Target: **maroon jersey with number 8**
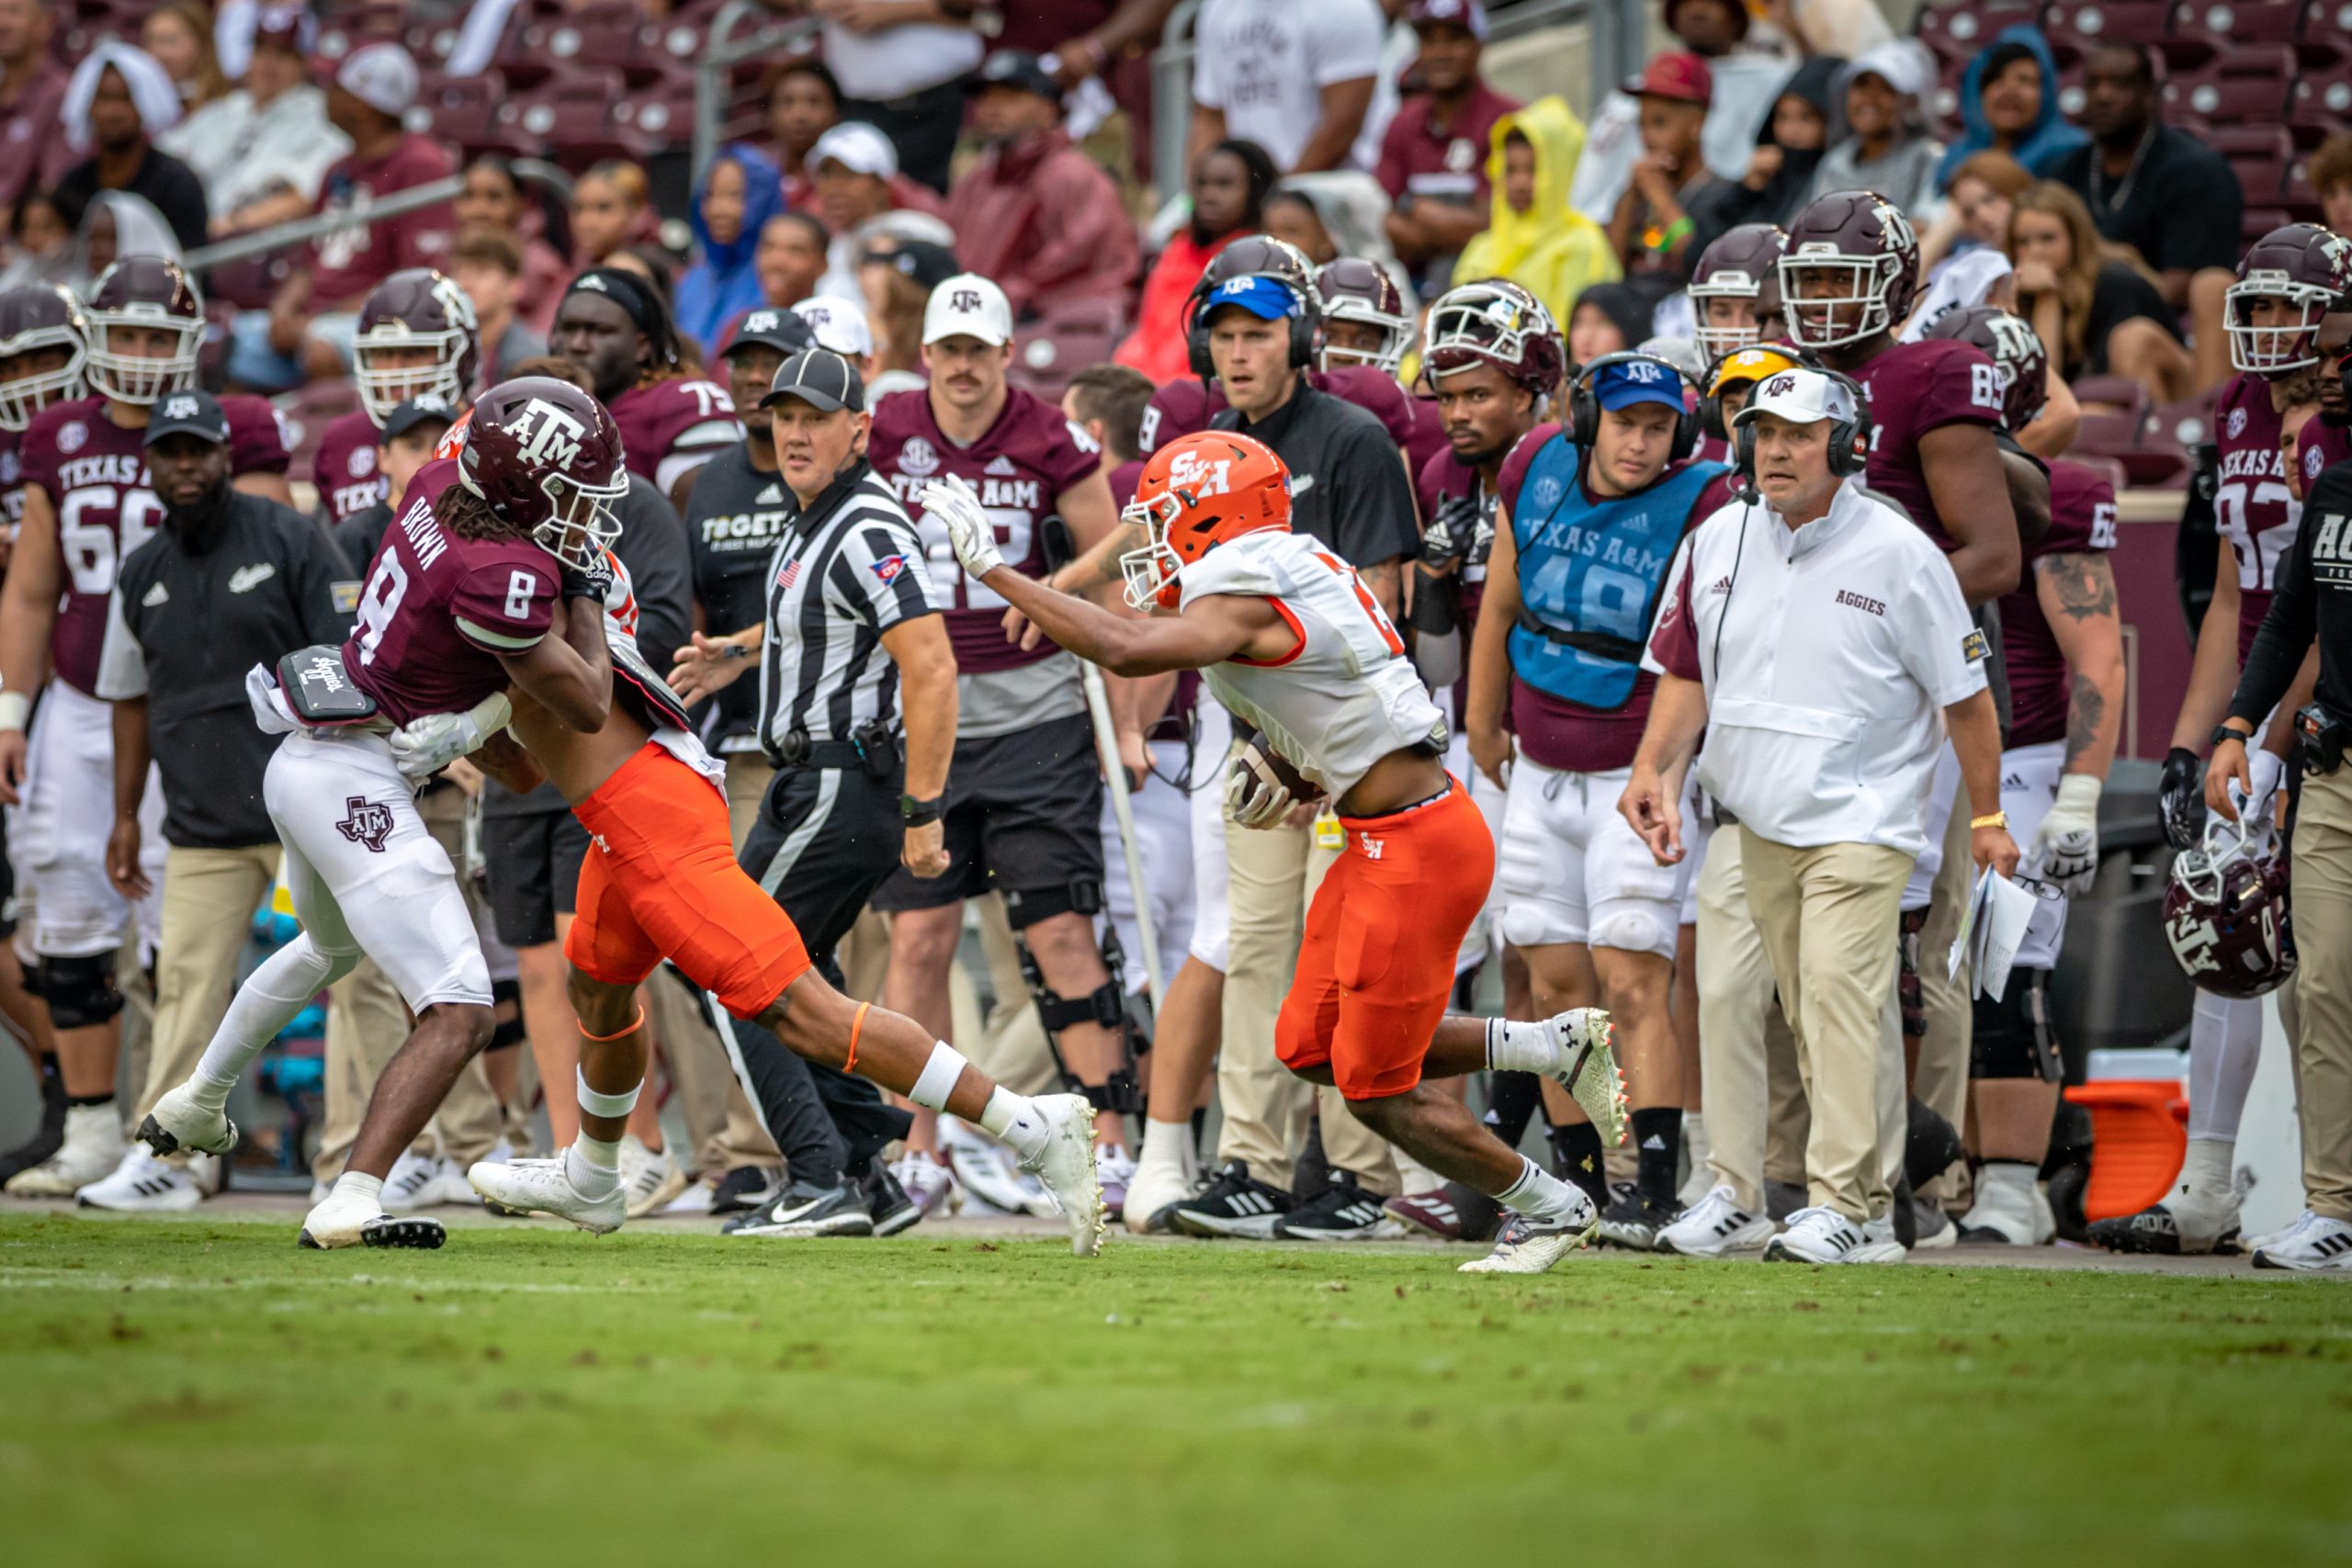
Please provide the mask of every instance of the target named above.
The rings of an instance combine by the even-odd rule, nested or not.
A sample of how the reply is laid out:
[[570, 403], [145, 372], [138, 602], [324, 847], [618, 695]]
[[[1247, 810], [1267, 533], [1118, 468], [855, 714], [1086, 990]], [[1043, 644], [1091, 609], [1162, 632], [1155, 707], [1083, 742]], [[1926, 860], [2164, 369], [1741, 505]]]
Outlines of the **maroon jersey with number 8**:
[[345, 663], [356, 683], [376, 700], [380, 712], [398, 725], [427, 715], [465, 710], [509, 683], [499, 655], [525, 652], [548, 634], [560, 584], [554, 558], [530, 541], [467, 539], [444, 526], [435, 514], [435, 502], [459, 484], [458, 462], [441, 458], [424, 467], [412, 480], [401, 510], [387, 529], [362, 592], [353, 635], [343, 649]]

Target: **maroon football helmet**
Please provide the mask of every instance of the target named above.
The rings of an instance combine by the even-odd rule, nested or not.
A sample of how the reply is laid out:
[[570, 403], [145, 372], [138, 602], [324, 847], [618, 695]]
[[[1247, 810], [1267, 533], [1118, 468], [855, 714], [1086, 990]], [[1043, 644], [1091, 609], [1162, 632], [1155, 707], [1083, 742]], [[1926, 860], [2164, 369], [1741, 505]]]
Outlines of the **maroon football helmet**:
[[466, 425], [459, 469], [460, 480], [503, 519], [527, 531], [535, 542], [567, 566], [593, 570], [621, 532], [614, 505], [629, 491], [619, 430], [602, 403], [567, 382], [534, 376], [509, 380], [489, 389], [475, 403]]
[[[2243, 373], [2275, 378], [2318, 363], [2315, 342], [2318, 326], [2335, 297], [2352, 285], [2352, 243], [2316, 224], [2294, 223], [2271, 231], [2248, 250], [2226, 295], [2225, 319], [2233, 367]], [[2281, 301], [2289, 310], [2270, 311], [2271, 319], [2256, 325], [2253, 320], [2256, 300]]]
[[1964, 342], [1981, 349], [1993, 360], [2001, 381], [2006, 425], [2014, 435], [2040, 413], [2047, 401], [2049, 360], [2046, 347], [2029, 322], [1998, 307], [1979, 305], [1951, 310], [1939, 317], [1924, 336]]
[[1478, 363], [1491, 364], [1516, 383], [1544, 399], [1555, 394], [1566, 376], [1566, 355], [1558, 330], [1547, 309], [1532, 292], [1513, 281], [1492, 279], [1459, 285], [1444, 293], [1431, 308], [1423, 333], [1422, 366], [1432, 380]]
[[[53, 284], [37, 284], [0, 292], [0, 429], [20, 433], [51, 402], [84, 395], [88, 329], [80, 304], [67, 289]], [[68, 356], [61, 367], [36, 370], [21, 363], [24, 357], [45, 351], [62, 351]]]
[[[1400, 290], [1385, 268], [1360, 257], [1340, 257], [1321, 267], [1313, 279], [1323, 302], [1324, 336], [1318, 340], [1318, 360], [1325, 370], [1345, 364], [1369, 364], [1393, 376], [1397, 373], [1413, 335], [1414, 324]], [[1329, 340], [1328, 328], [1334, 321], [1371, 326], [1382, 334], [1378, 348], [1370, 351], [1337, 345]]]
[[[1747, 223], [1731, 228], [1708, 245], [1694, 266], [1688, 290], [1695, 310], [1694, 338], [1711, 364], [1724, 355], [1763, 343], [1758, 302], [1767, 282], [1774, 276], [1787, 237], [1778, 226], [1768, 223]], [[1748, 301], [1748, 321], [1745, 325], [1711, 326], [1708, 319], [1711, 300], [1719, 299]]]
[[[151, 254], [122, 258], [109, 266], [92, 288], [86, 310], [88, 332], [86, 380], [94, 392], [125, 404], [150, 405], [167, 393], [193, 387], [205, 326], [203, 298], [180, 263]], [[130, 352], [133, 333], [140, 352]], [[116, 333], [128, 334], [118, 343]]]
[[2250, 844], [2243, 826], [2216, 818], [2208, 825], [2203, 844], [2176, 856], [2166, 887], [2163, 912], [2166, 937], [2177, 962], [2199, 988], [2216, 996], [2236, 998], [2258, 997], [2278, 987], [2294, 974], [2298, 961], [2290, 920], [2287, 864], [2273, 852]]
[[[1847, 190], [1824, 194], [1801, 209], [1788, 225], [1786, 243], [1778, 265], [1790, 337], [1798, 346], [1816, 350], [1852, 344], [1893, 329], [1909, 313], [1919, 281], [1919, 245], [1910, 222], [1899, 209], [1867, 190]], [[1817, 283], [1843, 279], [1843, 288], [1807, 288], [1808, 276]]]
[[368, 293], [360, 308], [354, 343], [355, 378], [364, 409], [380, 428], [400, 403], [427, 393], [437, 393], [454, 407], [461, 406], [476, 382], [480, 369], [477, 315], [467, 295], [453, 280], [431, 267], [415, 267], [393, 273]]

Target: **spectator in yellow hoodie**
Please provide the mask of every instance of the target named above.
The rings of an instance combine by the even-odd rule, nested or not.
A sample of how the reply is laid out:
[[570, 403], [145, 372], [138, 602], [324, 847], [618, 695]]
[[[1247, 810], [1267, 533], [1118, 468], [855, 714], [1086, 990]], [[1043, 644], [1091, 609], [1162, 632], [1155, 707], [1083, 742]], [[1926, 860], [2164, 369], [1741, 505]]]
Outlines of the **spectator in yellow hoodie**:
[[1526, 287], [1563, 322], [1568, 320], [1576, 299], [1589, 286], [1620, 278], [1622, 270], [1602, 227], [1568, 206], [1567, 197], [1586, 137], [1585, 126], [1563, 98], [1547, 96], [1495, 122], [1487, 169], [1493, 195], [1489, 227], [1472, 240], [1462, 254], [1452, 275], [1458, 283], [1501, 276]]

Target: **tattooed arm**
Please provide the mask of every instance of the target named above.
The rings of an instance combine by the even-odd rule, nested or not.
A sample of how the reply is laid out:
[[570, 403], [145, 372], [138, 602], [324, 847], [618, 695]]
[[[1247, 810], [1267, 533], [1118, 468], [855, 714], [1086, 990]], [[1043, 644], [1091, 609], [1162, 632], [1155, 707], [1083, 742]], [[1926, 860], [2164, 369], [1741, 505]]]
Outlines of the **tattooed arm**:
[[2071, 673], [2065, 772], [2104, 779], [2116, 751], [2125, 682], [2117, 593], [2109, 560], [2103, 553], [2085, 552], [2048, 555], [2034, 562], [2037, 598]]

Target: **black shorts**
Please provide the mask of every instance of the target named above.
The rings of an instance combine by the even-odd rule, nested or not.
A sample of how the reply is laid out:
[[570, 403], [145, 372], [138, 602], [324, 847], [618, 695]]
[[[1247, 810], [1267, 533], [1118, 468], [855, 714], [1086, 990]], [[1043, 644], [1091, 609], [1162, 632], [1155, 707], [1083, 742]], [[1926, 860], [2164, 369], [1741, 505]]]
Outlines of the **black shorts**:
[[[1005, 736], [956, 741], [944, 803], [944, 843], [952, 863], [941, 877], [923, 881], [900, 867], [873, 896], [873, 908], [885, 912], [935, 908], [991, 892], [1012, 894], [1058, 892], [1084, 881], [1100, 887], [1104, 871], [1101, 827], [1102, 788], [1090, 718], [1081, 713]], [[1025, 925], [1016, 907], [1009, 912], [1016, 928]]]
[[591, 841], [587, 831], [568, 808], [511, 816], [486, 816], [481, 823], [488, 896], [497, 936], [507, 946], [518, 949], [556, 942], [556, 915], [575, 913], [579, 874]]

